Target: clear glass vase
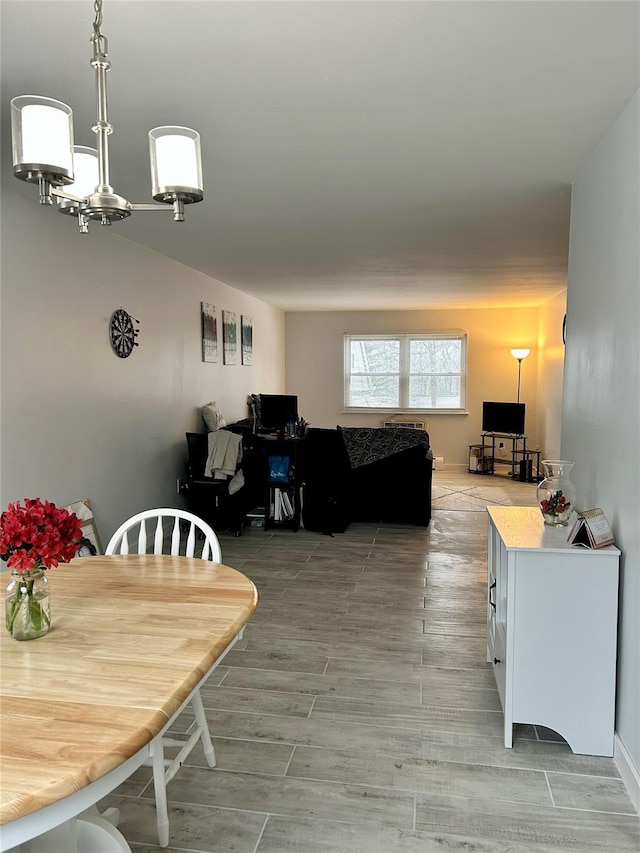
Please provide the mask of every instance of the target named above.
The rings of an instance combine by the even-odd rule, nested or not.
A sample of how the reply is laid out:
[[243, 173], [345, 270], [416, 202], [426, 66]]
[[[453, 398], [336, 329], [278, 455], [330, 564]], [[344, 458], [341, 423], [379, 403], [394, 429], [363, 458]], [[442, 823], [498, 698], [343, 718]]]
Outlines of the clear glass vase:
[[575, 462], [563, 460], [544, 460], [541, 462], [546, 477], [541, 481], [537, 488], [537, 498], [545, 524], [553, 526], [566, 526], [575, 508], [576, 496], [576, 488], [569, 478], [569, 473]]
[[11, 580], [7, 587], [5, 602], [7, 631], [15, 640], [28, 640], [42, 636], [49, 631], [51, 618], [50, 611], [50, 598], [48, 582], [43, 569], [36, 569], [29, 572], [20, 573], [12, 571]]

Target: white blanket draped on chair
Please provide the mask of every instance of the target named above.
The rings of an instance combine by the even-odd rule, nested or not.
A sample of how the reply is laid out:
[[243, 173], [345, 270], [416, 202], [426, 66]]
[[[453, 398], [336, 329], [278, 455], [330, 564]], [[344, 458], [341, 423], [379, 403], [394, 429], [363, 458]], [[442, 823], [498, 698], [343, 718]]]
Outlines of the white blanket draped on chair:
[[208, 433], [208, 454], [204, 472], [206, 477], [213, 477], [217, 479], [232, 478], [229, 484], [229, 493], [232, 494], [240, 489], [244, 483], [243, 473], [238, 468], [242, 459], [242, 436], [226, 430], [219, 430]]

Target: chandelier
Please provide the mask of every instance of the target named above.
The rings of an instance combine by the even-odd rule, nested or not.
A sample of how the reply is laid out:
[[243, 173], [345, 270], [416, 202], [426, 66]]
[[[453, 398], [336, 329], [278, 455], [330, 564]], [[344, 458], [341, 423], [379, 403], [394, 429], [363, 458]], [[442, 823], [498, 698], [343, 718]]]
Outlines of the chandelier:
[[72, 109], [67, 105], [51, 98], [29, 95], [18, 96], [11, 101], [12, 146], [14, 174], [18, 179], [39, 185], [40, 204], [52, 205], [54, 195], [59, 212], [78, 217], [80, 233], [88, 233], [90, 220], [96, 220], [105, 226], [130, 216], [133, 211], [167, 211], [166, 205], [173, 205], [174, 221], [184, 221], [184, 205], [203, 200], [203, 185], [199, 134], [190, 128], [171, 126], [156, 127], [149, 132], [150, 162], [153, 200], [162, 204], [134, 204], [114, 192], [110, 184], [109, 137], [113, 130], [107, 115], [107, 73], [111, 66], [108, 56], [108, 44], [100, 29], [102, 22], [102, 0], [95, 0], [91, 66], [95, 69], [97, 109], [97, 120], [92, 129], [97, 137], [97, 149], [74, 145]]

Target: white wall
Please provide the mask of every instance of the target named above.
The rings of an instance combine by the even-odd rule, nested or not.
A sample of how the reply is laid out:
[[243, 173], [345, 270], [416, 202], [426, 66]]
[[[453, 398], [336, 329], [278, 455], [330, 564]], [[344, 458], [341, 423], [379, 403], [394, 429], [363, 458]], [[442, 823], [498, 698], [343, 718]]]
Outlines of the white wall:
[[[126, 221], [109, 229], [93, 224], [89, 236], [79, 236], [74, 221], [38, 204], [34, 188], [10, 179], [2, 188], [2, 423], [0, 505], [26, 497], [42, 496], [62, 505], [83, 498], [91, 498], [102, 538], [106, 541], [118, 524], [135, 511], [155, 506], [183, 504], [176, 492], [176, 478], [182, 473], [186, 447], [184, 431], [204, 429], [198, 407], [215, 398], [228, 422], [247, 416], [246, 397], [251, 392], [284, 391], [284, 315], [281, 311], [120, 237], [126, 233]], [[253, 366], [221, 364], [221, 308], [252, 317], [254, 328]], [[127, 360], [116, 357], [109, 343], [108, 324], [112, 312], [121, 305], [140, 321], [139, 345]], [[219, 364], [201, 362], [200, 302], [214, 302], [218, 314]], [[176, 228], [189, 228], [188, 220]]]
[[536, 361], [538, 332], [538, 312], [536, 308], [520, 309], [485, 309], [379, 312], [295, 312], [286, 314], [286, 377], [288, 393], [298, 393], [301, 413], [312, 425], [326, 427], [341, 425], [381, 426], [382, 414], [343, 414], [343, 333], [418, 333], [463, 330], [468, 332], [468, 352], [467, 415], [429, 415], [429, 432], [434, 454], [445, 457], [445, 465], [468, 466], [468, 445], [480, 441], [483, 400], [516, 401], [518, 364], [508, 350], [515, 347], [530, 347], [533, 353], [522, 363], [521, 400], [527, 404], [527, 427], [531, 447], [536, 445], [537, 399]]
[[572, 194], [562, 446], [563, 457], [576, 461], [571, 475], [578, 489], [578, 505], [583, 508], [602, 507], [612, 525], [618, 546], [622, 549], [616, 731], [636, 769], [640, 773], [640, 427], [640, 296], [639, 205], [640, 98], [638, 94], [588, 159], [575, 180]]
[[564, 362], [565, 349], [562, 338], [563, 319], [566, 312], [567, 291], [564, 291], [546, 302], [538, 310], [539, 316], [537, 380], [538, 384], [538, 413], [537, 434], [540, 446], [544, 454], [542, 458], [560, 459]]

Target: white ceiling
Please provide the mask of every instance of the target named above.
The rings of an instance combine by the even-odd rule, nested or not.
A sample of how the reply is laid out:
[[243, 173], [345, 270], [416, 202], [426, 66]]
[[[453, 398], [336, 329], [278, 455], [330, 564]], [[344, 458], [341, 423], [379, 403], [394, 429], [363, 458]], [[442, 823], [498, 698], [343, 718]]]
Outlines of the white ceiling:
[[[117, 233], [286, 310], [406, 309], [538, 305], [565, 287], [571, 184], [586, 156], [618, 116], [639, 85], [639, 2], [585, 0], [368, 2], [269, 2], [166, 0], [105, 0], [102, 30], [109, 40], [109, 116], [112, 123], [112, 182], [116, 191], [135, 202], [150, 202], [147, 132], [157, 124], [194, 126], [202, 135], [205, 201], [187, 208], [186, 223], [174, 224], [170, 214], [139, 213], [113, 227]], [[8, 100], [19, 93], [57, 97], [73, 106], [76, 143], [93, 145], [94, 83], [89, 63], [93, 13], [92, 0], [1, 0], [3, 176], [10, 174]], [[35, 196], [35, 189], [24, 184], [19, 190]]]

